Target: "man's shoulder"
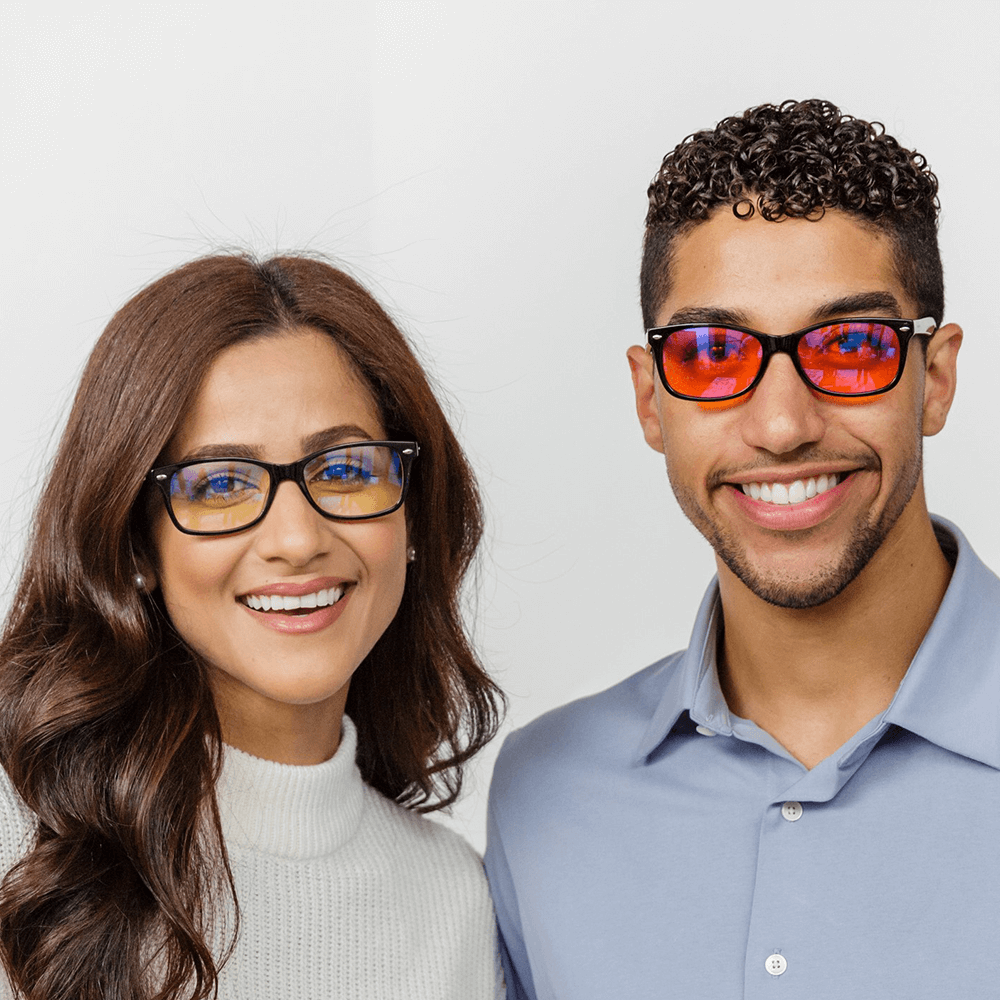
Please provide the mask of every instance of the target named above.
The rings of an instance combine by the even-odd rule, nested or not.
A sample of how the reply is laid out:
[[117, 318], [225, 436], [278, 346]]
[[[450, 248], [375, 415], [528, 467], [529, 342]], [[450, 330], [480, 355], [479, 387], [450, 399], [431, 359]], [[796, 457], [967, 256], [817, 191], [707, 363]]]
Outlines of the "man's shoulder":
[[591, 769], [628, 765], [638, 754], [642, 739], [659, 704], [670, 679], [679, 666], [684, 651], [663, 658], [605, 690], [576, 700], [549, 711], [507, 736], [494, 769], [493, 793], [502, 793], [518, 782], [528, 782], [536, 787], [549, 781], [558, 782], [580, 767]]

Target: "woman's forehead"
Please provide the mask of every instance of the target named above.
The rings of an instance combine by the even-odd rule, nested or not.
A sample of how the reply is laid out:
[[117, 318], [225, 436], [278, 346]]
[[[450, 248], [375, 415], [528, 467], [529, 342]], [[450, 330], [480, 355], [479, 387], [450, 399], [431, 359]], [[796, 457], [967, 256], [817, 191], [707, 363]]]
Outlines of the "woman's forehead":
[[235, 344], [220, 353], [208, 370], [179, 429], [168, 446], [168, 461], [177, 461], [192, 452], [225, 445], [238, 445], [267, 453], [260, 456], [271, 461], [295, 461], [306, 441], [331, 428], [344, 428], [346, 433], [375, 439], [384, 438], [385, 431], [375, 398], [343, 350], [325, 333], [305, 326]]

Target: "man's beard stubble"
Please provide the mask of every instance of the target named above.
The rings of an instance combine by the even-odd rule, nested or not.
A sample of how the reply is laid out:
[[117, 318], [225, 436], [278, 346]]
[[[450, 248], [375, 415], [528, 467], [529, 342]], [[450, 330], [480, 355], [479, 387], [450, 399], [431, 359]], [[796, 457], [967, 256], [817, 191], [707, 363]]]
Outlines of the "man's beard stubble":
[[701, 507], [691, 491], [676, 482], [668, 467], [668, 473], [675, 496], [683, 512], [709, 542], [718, 556], [741, 582], [760, 599], [775, 606], [792, 609], [804, 609], [819, 606], [838, 596], [864, 569], [883, 543], [912, 497], [920, 478], [922, 463], [922, 438], [918, 438], [918, 443], [913, 456], [902, 471], [883, 511], [876, 521], [867, 520], [854, 524], [840, 555], [825, 565], [816, 567], [807, 578], [794, 580], [766, 575], [752, 564], [743, 546]]

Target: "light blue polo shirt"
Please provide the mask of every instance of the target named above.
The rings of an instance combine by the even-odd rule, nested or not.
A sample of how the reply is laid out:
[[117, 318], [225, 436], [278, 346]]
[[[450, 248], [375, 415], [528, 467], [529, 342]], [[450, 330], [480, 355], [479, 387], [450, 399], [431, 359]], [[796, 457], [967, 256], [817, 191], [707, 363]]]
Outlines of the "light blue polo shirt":
[[1000, 998], [1000, 583], [951, 523], [934, 519], [942, 549], [958, 560], [946, 595], [890, 706], [811, 772], [757, 726], [728, 712], [714, 668], [720, 603], [715, 582], [704, 597], [687, 650], [666, 658], [610, 689], [547, 714], [508, 737], [496, 765], [491, 795], [487, 865], [502, 939], [509, 997], [548, 1000], [706, 998], [710, 1000], [938, 1000]]

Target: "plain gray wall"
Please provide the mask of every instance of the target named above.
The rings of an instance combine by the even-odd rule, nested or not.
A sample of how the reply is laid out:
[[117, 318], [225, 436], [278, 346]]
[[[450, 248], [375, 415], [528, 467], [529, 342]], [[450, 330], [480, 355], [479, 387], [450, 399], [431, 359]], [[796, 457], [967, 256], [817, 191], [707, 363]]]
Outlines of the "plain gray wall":
[[[930, 507], [959, 523], [988, 564], [1000, 568], [995, 317], [998, 258], [996, 211], [1000, 30], [994, 10], [950, 15], [941, 3], [765, 3], [735, 7], [657, 2], [291, 3], [282, 8], [225, 1], [208, 5], [99, 5], [44, 14], [24, 2], [6, 5], [0, 37], [3, 226], [0, 313], [6, 361], [0, 373], [2, 578], [13, 574], [34, 496], [84, 359], [112, 312], [139, 287], [180, 262], [219, 247], [324, 250], [370, 286], [409, 332], [442, 387], [488, 498], [489, 529], [475, 597], [475, 629], [485, 659], [511, 698], [508, 728], [570, 698], [601, 689], [686, 642], [696, 606], [714, 568], [710, 550], [674, 504], [660, 458], [645, 447], [636, 424], [624, 349], [642, 338], [636, 281], [647, 185], [663, 154], [690, 132], [763, 101], [822, 96], [861, 117], [881, 119], [903, 143], [923, 150], [940, 179], [949, 318], [966, 326], [959, 393], [947, 429], [925, 447]], [[497, 742], [471, 771], [468, 794], [449, 821], [482, 847], [485, 794]]]

